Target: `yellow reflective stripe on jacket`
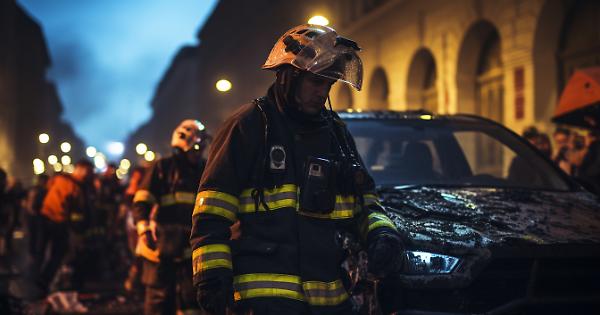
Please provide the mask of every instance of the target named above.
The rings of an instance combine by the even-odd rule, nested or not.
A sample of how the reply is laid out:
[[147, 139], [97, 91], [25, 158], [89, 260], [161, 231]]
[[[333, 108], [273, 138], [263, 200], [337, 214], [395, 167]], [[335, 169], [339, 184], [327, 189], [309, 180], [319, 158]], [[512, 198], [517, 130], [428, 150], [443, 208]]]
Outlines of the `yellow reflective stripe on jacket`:
[[236, 301], [253, 298], [262, 297], [273, 297], [286, 298], [303, 301], [304, 299], [300, 277], [292, 275], [278, 274], [258, 273], [256, 274], [247, 274], [236, 276], [234, 278], [233, 284], [235, 289], [234, 298]]
[[146, 202], [152, 204], [153, 204], [157, 203], [156, 199], [150, 191], [141, 189], [136, 192], [134, 196], [133, 203], [140, 202]]
[[377, 195], [373, 194], [364, 194], [363, 197], [365, 206], [371, 205], [376, 204], [374, 205], [382, 206]]
[[394, 224], [388, 217], [381, 213], [377, 213], [375, 212], [368, 215], [369, 224], [368, 228], [368, 232], [370, 232], [377, 228], [382, 227], [389, 227], [395, 230], [396, 230], [396, 226]]
[[300, 214], [307, 216], [324, 219], [348, 219], [353, 217], [357, 207], [354, 196], [349, 195], [349, 196], [336, 195], [336, 200], [335, 207], [332, 213], [326, 214], [318, 214], [304, 211], [300, 208]]
[[329, 282], [311, 281], [303, 282], [302, 285], [306, 301], [310, 304], [317, 306], [330, 306], [337, 305], [349, 298], [345, 288], [340, 280], [335, 280], [337, 281]]
[[215, 244], [211, 245], [206, 245], [195, 249], [192, 254], [193, 270], [193, 275], [210, 269], [219, 268], [223, 268], [232, 269], [231, 251], [229, 246], [224, 244]]
[[163, 206], [168, 206], [176, 204], [194, 204], [195, 200], [195, 193], [185, 192], [174, 192], [176, 193], [162, 195], [160, 199], [160, 205]]
[[236, 197], [222, 192], [206, 190], [198, 193], [196, 197], [195, 208], [194, 206], [193, 216], [199, 214], [209, 214], [224, 217], [234, 223], [237, 219], [237, 214], [239, 207], [239, 199]]
[[[298, 196], [298, 189], [296, 185], [292, 184], [286, 184], [279, 187], [271, 189], [264, 189], [264, 200], [270, 210], [273, 210], [290, 207], [295, 209], [297, 204]], [[251, 189], [245, 189], [240, 196], [240, 213], [250, 213], [255, 212], [256, 208], [255, 201], [252, 195], [253, 188]], [[259, 204], [258, 211], [266, 211], [263, 205]]]

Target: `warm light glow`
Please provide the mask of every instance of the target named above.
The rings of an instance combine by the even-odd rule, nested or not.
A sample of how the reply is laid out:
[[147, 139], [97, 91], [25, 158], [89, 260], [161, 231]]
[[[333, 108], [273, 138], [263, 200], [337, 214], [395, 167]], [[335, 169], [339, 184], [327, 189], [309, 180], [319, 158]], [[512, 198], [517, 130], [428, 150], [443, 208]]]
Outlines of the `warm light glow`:
[[107, 148], [108, 153], [112, 155], [119, 156], [123, 154], [124, 150], [124, 145], [122, 142], [118, 142], [114, 141], [108, 143]]
[[54, 171], [56, 172], [60, 172], [64, 169], [63, 168], [62, 164], [58, 163], [56, 163], [52, 166], [54, 167]]
[[420, 119], [425, 120], [432, 120], [433, 116], [432, 118], [432, 115], [430, 115], [424, 114], [426, 115], [422, 115], [421, 114]]
[[41, 133], [38, 138], [39, 138], [39, 142], [43, 144], [44, 144], [48, 143], [50, 138], [49, 139], [49, 135], [45, 133]]
[[152, 151], [147, 151], [144, 155], [144, 159], [149, 162], [154, 160], [155, 158], [155, 153]]
[[94, 158], [94, 164], [96, 168], [100, 169], [104, 169], [107, 167], [106, 158], [103, 153], [97, 153], [95, 157]]
[[136, 145], [136, 153], [140, 155], [144, 155], [147, 152], [148, 148], [145, 143], [140, 143]]
[[61, 158], [61, 163], [66, 166], [67, 165], [71, 164], [71, 160], [70, 156], [66, 155], [63, 155]]
[[58, 159], [56, 155], [50, 155], [48, 158], [48, 162], [50, 165], [54, 165], [54, 164], [58, 163]]
[[68, 142], [64, 142], [60, 144], [60, 148], [62, 152], [66, 153], [70, 152], [71, 148], [71, 144]]
[[128, 170], [130, 168], [131, 164], [131, 162], [127, 159], [122, 159], [120, 162], [120, 168], [126, 170]]
[[63, 170], [65, 172], [69, 173], [73, 173], [74, 169], [74, 165], [70, 164], [68, 165], [64, 165]]
[[229, 81], [225, 79], [222, 79], [216, 82], [216, 87], [218, 91], [222, 92], [226, 92], [232, 89], [232, 83]]
[[325, 26], [329, 25], [329, 21], [326, 17], [318, 15], [310, 18], [308, 21], [309, 24]]
[[37, 175], [41, 174], [45, 172], [45, 167], [44, 163], [41, 159], [37, 158], [33, 160], [33, 169], [35, 174]]
[[97, 151], [97, 149], [96, 148], [92, 146], [88, 146], [86, 149], [86, 155], [91, 158], [92, 158], [96, 155]]
[[122, 169], [117, 169], [116, 172], [116, 177], [119, 179], [123, 179], [127, 173], [127, 171]]

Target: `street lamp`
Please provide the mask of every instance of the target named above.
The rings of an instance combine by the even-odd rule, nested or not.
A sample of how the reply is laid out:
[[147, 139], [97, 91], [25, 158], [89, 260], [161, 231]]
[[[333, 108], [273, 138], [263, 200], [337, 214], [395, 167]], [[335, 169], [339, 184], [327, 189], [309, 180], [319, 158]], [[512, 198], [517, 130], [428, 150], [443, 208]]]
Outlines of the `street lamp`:
[[70, 156], [66, 155], [63, 155], [61, 158], [61, 163], [66, 166], [67, 165], [71, 164], [71, 160]]
[[131, 162], [127, 159], [122, 159], [120, 162], [120, 168], [124, 170], [128, 170], [131, 166]]
[[139, 155], [144, 155], [148, 150], [148, 148], [146, 144], [142, 143], [138, 143], [136, 146], [136, 153]]
[[326, 17], [318, 15], [312, 17], [308, 20], [308, 24], [318, 25], [325, 26], [329, 25], [329, 21]]
[[38, 175], [44, 173], [45, 171], [45, 167], [44, 163], [41, 159], [37, 158], [33, 160], [33, 166], [34, 174]]
[[54, 165], [54, 164], [58, 163], [58, 159], [56, 155], [50, 155], [48, 158], [48, 162], [50, 165]]
[[41, 133], [38, 137], [40, 143], [44, 144], [48, 143], [50, 138], [48, 134], [45, 133]]
[[155, 158], [155, 153], [152, 151], [146, 151], [144, 155], [144, 159], [149, 162], [153, 161]]
[[91, 158], [92, 158], [96, 155], [97, 151], [97, 149], [96, 148], [92, 146], [88, 146], [86, 149], [86, 155]]
[[232, 84], [229, 80], [223, 79], [219, 80], [218, 80], [215, 85], [218, 91], [223, 92], [227, 92], [232, 89]]
[[60, 148], [62, 152], [66, 153], [70, 152], [71, 148], [71, 144], [70, 143], [65, 141], [60, 144]]

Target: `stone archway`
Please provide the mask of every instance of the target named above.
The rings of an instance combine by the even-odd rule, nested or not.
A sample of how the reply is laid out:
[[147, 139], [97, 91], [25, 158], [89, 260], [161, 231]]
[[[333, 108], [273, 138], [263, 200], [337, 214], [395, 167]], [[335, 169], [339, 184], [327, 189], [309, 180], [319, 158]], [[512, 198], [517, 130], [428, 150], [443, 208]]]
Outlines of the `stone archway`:
[[371, 80], [369, 86], [369, 92], [368, 96], [369, 100], [368, 109], [383, 110], [388, 108], [388, 99], [389, 91], [388, 80], [384, 70], [382, 68], [378, 68], [372, 73]]
[[486, 21], [480, 21], [470, 26], [463, 39], [459, 53], [457, 69], [458, 107], [458, 112], [477, 114], [497, 121], [502, 123], [504, 110], [503, 101], [504, 94], [503, 81], [503, 73], [501, 53], [501, 39], [495, 26]]
[[433, 112], [437, 112], [438, 108], [437, 85], [436, 86], [437, 74], [436, 63], [430, 50], [426, 48], [420, 48], [414, 55], [412, 59], [408, 74], [406, 98], [407, 98], [407, 109], [424, 109]]

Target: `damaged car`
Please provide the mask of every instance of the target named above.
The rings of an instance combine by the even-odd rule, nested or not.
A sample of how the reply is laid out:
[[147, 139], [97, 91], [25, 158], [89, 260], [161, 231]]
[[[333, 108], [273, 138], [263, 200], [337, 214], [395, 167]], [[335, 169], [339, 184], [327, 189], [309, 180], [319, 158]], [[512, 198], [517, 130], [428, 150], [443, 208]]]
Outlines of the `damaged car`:
[[496, 122], [472, 115], [436, 115], [426, 112], [339, 112], [350, 129], [362, 159], [377, 183], [381, 201], [401, 233], [406, 247], [405, 262], [401, 273], [378, 284], [379, 305], [384, 313], [411, 314], [556, 314], [600, 314], [600, 199], [582, 188], [525, 140]]

